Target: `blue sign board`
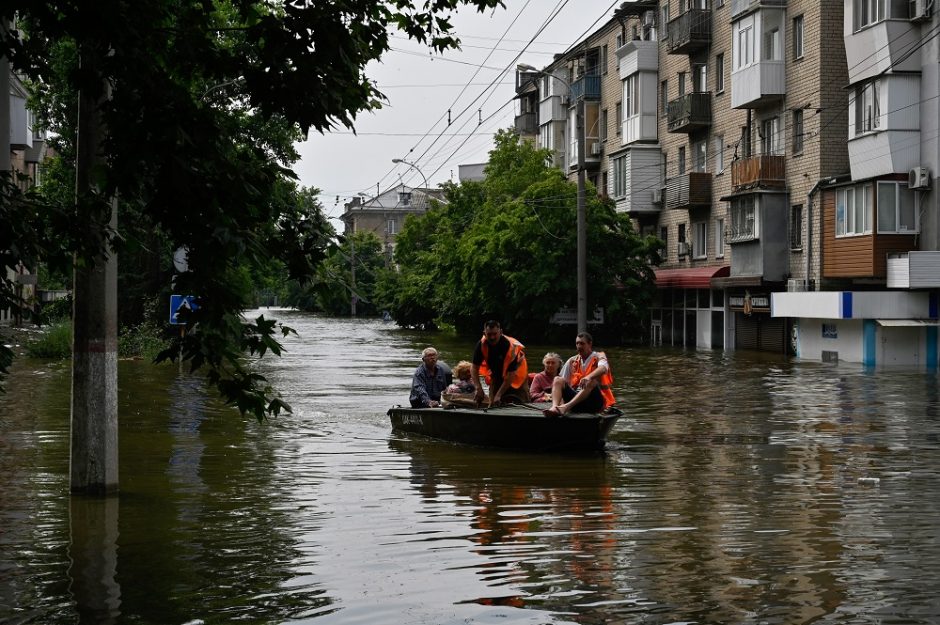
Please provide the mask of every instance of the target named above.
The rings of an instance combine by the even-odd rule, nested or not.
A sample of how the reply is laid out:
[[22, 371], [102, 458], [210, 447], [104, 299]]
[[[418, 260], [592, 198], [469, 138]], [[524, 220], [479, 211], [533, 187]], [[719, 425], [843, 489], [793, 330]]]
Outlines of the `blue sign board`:
[[179, 318], [179, 313], [184, 310], [194, 311], [200, 307], [195, 302], [195, 296], [171, 295], [169, 321], [170, 325], [182, 325], [183, 323]]

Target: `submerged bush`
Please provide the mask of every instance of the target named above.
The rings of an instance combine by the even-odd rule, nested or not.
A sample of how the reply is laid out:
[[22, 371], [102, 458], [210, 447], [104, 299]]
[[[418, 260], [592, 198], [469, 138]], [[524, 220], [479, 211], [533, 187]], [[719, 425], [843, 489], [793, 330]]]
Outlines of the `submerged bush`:
[[71, 356], [72, 344], [72, 333], [71, 322], [67, 320], [57, 322], [47, 326], [43, 332], [38, 334], [26, 344], [26, 350], [29, 356], [36, 358], [55, 359], [66, 359]]
[[152, 360], [163, 350], [167, 348], [168, 342], [161, 327], [151, 322], [144, 322], [134, 326], [122, 328], [119, 338], [118, 345], [119, 357], [140, 357]]

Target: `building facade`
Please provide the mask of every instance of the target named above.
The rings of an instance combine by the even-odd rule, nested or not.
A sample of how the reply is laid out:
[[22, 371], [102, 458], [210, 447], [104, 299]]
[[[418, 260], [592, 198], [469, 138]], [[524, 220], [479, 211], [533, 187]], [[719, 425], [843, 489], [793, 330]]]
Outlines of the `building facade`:
[[431, 206], [431, 200], [443, 201], [443, 193], [440, 189], [417, 188], [400, 184], [371, 198], [355, 197], [344, 205], [344, 212], [340, 218], [344, 224], [344, 232], [348, 235], [356, 232], [367, 231], [375, 233], [383, 243], [383, 247], [387, 258], [391, 260], [394, 250], [395, 238], [408, 216], [424, 214]]

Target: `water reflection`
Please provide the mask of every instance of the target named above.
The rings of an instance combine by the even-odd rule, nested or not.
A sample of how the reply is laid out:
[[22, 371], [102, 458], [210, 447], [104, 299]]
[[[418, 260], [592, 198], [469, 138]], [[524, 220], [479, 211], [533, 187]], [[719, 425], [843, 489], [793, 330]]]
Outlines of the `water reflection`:
[[74, 496], [70, 498], [70, 519], [69, 569], [70, 591], [80, 623], [111, 624], [119, 621], [121, 602], [121, 588], [116, 578], [118, 558], [118, 523], [119, 505], [117, 497], [95, 498]]

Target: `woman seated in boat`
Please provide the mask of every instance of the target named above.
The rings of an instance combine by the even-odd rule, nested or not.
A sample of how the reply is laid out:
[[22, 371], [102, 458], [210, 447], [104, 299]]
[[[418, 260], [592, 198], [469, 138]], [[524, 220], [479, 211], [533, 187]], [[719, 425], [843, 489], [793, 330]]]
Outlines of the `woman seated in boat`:
[[534, 375], [530, 387], [531, 401], [536, 402], [550, 402], [552, 385], [554, 379], [559, 373], [562, 364], [562, 360], [558, 353], [550, 352], [543, 357], [543, 371]]

